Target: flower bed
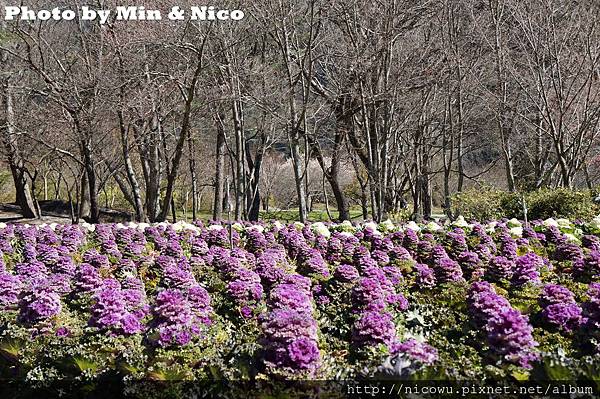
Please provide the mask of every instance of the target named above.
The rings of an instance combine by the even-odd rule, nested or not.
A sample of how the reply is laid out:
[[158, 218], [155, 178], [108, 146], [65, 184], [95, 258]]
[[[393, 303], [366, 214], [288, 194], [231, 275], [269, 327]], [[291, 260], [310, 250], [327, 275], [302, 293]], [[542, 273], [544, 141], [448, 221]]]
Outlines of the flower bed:
[[238, 380], [296, 380], [370, 378], [531, 381], [549, 379], [599, 380], [600, 313], [600, 218], [586, 222], [548, 219], [525, 226], [515, 219], [473, 224], [460, 219], [452, 224], [337, 224], [212, 224], [48, 225], [44, 226], [0, 225], [0, 375], [3, 379], [39, 384], [67, 380], [85, 383], [111, 378], [123, 381]]

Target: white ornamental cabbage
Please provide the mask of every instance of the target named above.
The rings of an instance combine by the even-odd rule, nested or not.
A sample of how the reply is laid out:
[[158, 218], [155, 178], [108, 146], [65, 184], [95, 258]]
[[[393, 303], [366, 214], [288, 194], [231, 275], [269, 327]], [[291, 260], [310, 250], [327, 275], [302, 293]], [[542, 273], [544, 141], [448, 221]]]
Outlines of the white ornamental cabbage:
[[523, 228], [520, 226], [516, 226], [518, 227], [513, 227], [509, 230], [511, 235], [519, 237], [522, 237], [523, 233]]
[[569, 233], [566, 233], [564, 234], [568, 241], [574, 243], [579, 243], [579, 239], [573, 234]]
[[365, 222], [363, 225], [363, 229], [370, 229], [374, 231], [377, 231], [378, 227], [376, 223], [372, 222]]
[[413, 339], [418, 342], [421, 343], [425, 343], [428, 341], [427, 340], [424, 335], [417, 333], [409, 332], [407, 332], [403, 334], [403, 341], [410, 340], [408, 339]]
[[302, 223], [297, 221], [293, 223], [294, 226], [297, 230], [301, 230], [306, 226]]
[[224, 227], [221, 225], [216, 224], [212, 225], [209, 225], [207, 229], [211, 231], [220, 230], [222, 230]]
[[457, 216], [459, 217], [452, 223], [453, 226], [463, 228], [470, 228], [471, 226], [469, 223], [468, 224], [462, 215], [461, 216]]
[[560, 230], [564, 232], [572, 232], [574, 228], [570, 220], [563, 218], [559, 218], [561, 219], [557, 219], [556, 221]]
[[182, 231], [186, 228], [187, 223], [183, 221], [179, 221], [172, 225], [174, 230], [179, 232]]
[[285, 226], [279, 221], [277, 220], [273, 222], [273, 225], [279, 230], [280, 230]]
[[237, 222], [236, 222], [232, 224], [232, 229], [237, 230], [235, 231], [240, 232], [244, 231], [244, 227], [241, 223]]
[[201, 230], [198, 226], [194, 225], [195, 224], [185, 222], [183, 226], [185, 230], [196, 232], [200, 232]]
[[81, 225], [82, 228], [91, 232], [95, 231], [95, 225], [89, 224], [87, 222], [83, 222]]
[[553, 227], [551, 226], [557, 227], [559, 226], [557, 222], [554, 218], [549, 218], [543, 221], [543, 225], [546, 227]]
[[150, 227], [150, 224], [146, 223], [138, 223], [136, 228], [141, 231], [145, 231], [146, 228]]
[[405, 228], [408, 229], [412, 230], [416, 232], [419, 232], [421, 229], [419, 225], [413, 221], [411, 221], [405, 225]]
[[515, 218], [513, 218], [507, 221], [507, 226], [510, 228], [518, 227], [522, 227], [522, 225], [520, 221]]
[[600, 215], [599, 215], [595, 217], [587, 224], [587, 227], [594, 232], [600, 232]]
[[336, 229], [337, 229], [342, 232], [347, 232], [352, 233], [356, 231], [357, 230], [355, 226], [353, 226], [351, 222], [347, 220], [346, 220], [341, 223], [337, 224]]
[[433, 221], [431, 221], [424, 226], [426, 230], [433, 232], [435, 232], [443, 228], [437, 223]]
[[[261, 225], [252, 225], [247, 228], [247, 230], [255, 230], [261, 233], [265, 232], [264, 231], [264, 227]], [[234, 227], [235, 229], [235, 226]]]
[[313, 232], [325, 237], [326, 238], [330, 238], [331, 234], [329, 230], [325, 224], [321, 222], [317, 222], [312, 224], [311, 225], [311, 229]]
[[387, 221], [382, 222], [379, 224], [379, 228], [384, 231], [390, 231], [394, 230], [395, 226], [393, 222], [389, 219], [385, 220]]

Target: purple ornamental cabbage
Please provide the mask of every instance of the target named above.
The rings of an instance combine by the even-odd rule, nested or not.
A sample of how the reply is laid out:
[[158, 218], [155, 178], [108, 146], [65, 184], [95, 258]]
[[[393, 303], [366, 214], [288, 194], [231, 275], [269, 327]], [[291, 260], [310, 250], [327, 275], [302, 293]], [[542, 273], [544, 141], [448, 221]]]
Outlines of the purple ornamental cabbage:
[[436, 283], [436, 280], [434, 272], [428, 265], [419, 263], [414, 266], [417, 275], [415, 281], [417, 288], [421, 288], [428, 289], [435, 287]]
[[19, 277], [6, 273], [2, 273], [4, 274], [0, 274], [0, 309], [4, 310], [11, 309], [16, 309], [18, 305], [18, 301], [23, 285]]
[[505, 360], [525, 368], [531, 368], [531, 362], [536, 360], [539, 357], [532, 351], [538, 344], [534, 340], [532, 334], [533, 327], [528, 323], [528, 318], [515, 309], [507, 307], [502, 307], [500, 311], [489, 319], [485, 329], [487, 333], [487, 341], [490, 348], [494, 353], [500, 356]]
[[292, 284], [280, 284], [271, 291], [269, 298], [271, 306], [278, 309], [286, 309], [293, 310], [299, 313], [306, 314], [311, 314], [313, 309], [310, 301], [310, 297], [302, 290], [301, 290], [296, 286]]
[[539, 299], [540, 306], [544, 308], [550, 305], [560, 303], [576, 303], [574, 295], [569, 289], [560, 285], [552, 284], [548, 284], [543, 287], [542, 292]]
[[316, 341], [306, 337], [302, 337], [292, 341], [287, 347], [290, 361], [295, 369], [304, 370], [311, 369], [319, 361], [320, 355], [319, 349]]
[[582, 310], [580, 306], [574, 303], [555, 303], [544, 308], [542, 312], [542, 316], [545, 321], [552, 326], [562, 331], [569, 333], [575, 331], [584, 323], [584, 319], [582, 317]]
[[352, 301], [355, 309], [363, 309], [374, 306], [381, 307], [381, 306], [385, 307], [385, 301], [387, 293], [386, 293], [377, 279], [369, 278], [364, 277], [360, 279], [352, 291]]
[[78, 293], [85, 293], [92, 292], [98, 289], [102, 286], [102, 279], [97, 269], [92, 266], [88, 264], [81, 264], [74, 277], [74, 291]]
[[517, 242], [507, 233], [501, 234], [499, 239], [500, 243], [500, 255], [510, 260], [516, 259], [517, 255], [517, 247], [518, 249]]
[[512, 278], [513, 284], [518, 285], [529, 283], [539, 284], [541, 282], [539, 270], [544, 266], [543, 259], [534, 253], [528, 253], [524, 255], [517, 257]]
[[479, 281], [472, 284], [468, 290], [467, 303], [470, 315], [479, 327], [485, 326], [491, 317], [501, 312], [502, 309], [506, 308], [510, 308], [510, 304], [507, 299], [497, 294], [494, 288], [486, 281]]
[[589, 299], [584, 304], [584, 312], [585, 316], [589, 319], [588, 322], [589, 326], [596, 329], [600, 328], [600, 283], [591, 283], [588, 288], [587, 295]]
[[477, 275], [483, 271], [481, 262], [478, 254], [474, 252], [466, 251], [459, 254], [456, 260], [457, 260], [460, 266], [466, 279], [472, 279], [474, 273]]
[[357, 320], [353, 327], [352, 340], [357, 345], [367, 344], [372, 345], [381, 344], [390, 345], [394, 340], [396, 336], [395, 326], [392, 317], [389, 313], [376, 311], [368, 311], [361, 314], [359, 320]]
[[431, 365], [436, 362], [439, 358], [437, 350], [428, 344], [419, 342], [414, 339], [410, 339], [401, 343], [394, 343], [389, 350], [392, 355], [403, 355], [414, 361], [416, 361], [425, 365]]
[[560, 261], [567, 261], [576, 262], [582, 260], [584, 257], [583, 251], [579, 245], [572, 243], [562, 243], [557, 246], [554, 255], [554, 259]]
[[504, 256], [495, 256], [490, 260], [485, 276], [491, 280], [491, 281], [498, 282], [502, 280], [510, 280], [513, 276], [515, 264], [512, 260]]
[[600, 251], [600, 238], [594, 235], [584, 235], [581, 240], [582, 247], [588, 249], [592, 251]]
[[[388, 253], [389, 259], [390, 257], [390, 262], [394, 263], [395, 262], [407, 261], [411, 261], [412, 257], [410, 253], [404, 248], [400, 246], [394, 246]], [[427, 252], [427, 257], [429, 254], [429, 252]]]
[[334, 274], [334, 278], [338, 281], [344, 283], [352, 283], [358, 280], [360, 277], [358, 270], [354, 267], [346, 264], [342, 264], [335, 269]]
[[268, 368], [276, 371], [284, 368], [296, 373], [314, 373], [320, 365], [320, 353], [317, 343], [317, 324], [315, 320], [305, 314], [290, 310], [276, 309], [266, 316], [263, 326], [265, 356], [264, 361]]
[[61, 311], [62, 307], [61, 305], [60, 296], [47, 287], [37, 287], [23, 294], [21, 297], [19, 305], [20, 312], [18, 318], [20, 322], [28, 324], [33, 324], [47, 320], [54, 316], [58, 315]]
[[457, 282], [464, 281], [462, 271], [458, 263], [447, 256], [434, 263], [433, 268], [436, 276], [436, 280], [442, 283], [453, 282]]
[[315, 249], [307, 249], [300, 252], [298, 259], [298, 271], [306, 275], [316, 276], [323, 277], [329, 277], [330, 275], [328, 268], [319, 251]]

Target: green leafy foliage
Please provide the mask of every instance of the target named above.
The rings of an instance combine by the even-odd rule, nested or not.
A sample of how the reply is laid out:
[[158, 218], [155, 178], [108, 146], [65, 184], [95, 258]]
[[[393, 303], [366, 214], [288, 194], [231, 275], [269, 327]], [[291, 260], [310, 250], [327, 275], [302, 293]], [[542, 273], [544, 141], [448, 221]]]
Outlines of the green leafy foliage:
[[521, 193], [512, 193], [484, 187], [468, 190], [453, 196], [453, 213], [463, 215], [466, 219], [488, 220], [505, 218], [524, 219], [523, 198], [527, 208], [527, 215], [530, 220], [537, 219], [557, 218], [584, 219], [590, 218], [600, 213], [600, 207], [593, 200], [595, 193], [591, 191], [576, 191], [562, 188], [554, 189], [542, 189], [534, 191]]

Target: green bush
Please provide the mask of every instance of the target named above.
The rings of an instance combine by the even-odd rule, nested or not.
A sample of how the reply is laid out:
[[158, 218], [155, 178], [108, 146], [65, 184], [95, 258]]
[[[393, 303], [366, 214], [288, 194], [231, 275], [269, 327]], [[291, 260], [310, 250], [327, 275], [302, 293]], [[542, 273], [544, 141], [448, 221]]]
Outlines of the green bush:
[[507, 193], [490, 188], [473, 188], [457, 194], [453, 196], [452, 201], [453, 214], [458, 215], [463, 215], [466, 219], [487, 220], [498, 219], [503, 217], [503, 199]]
[[600, 213], [600, 207], [593, 200], [596, 193], [588, 190], [584, 191], [578, 191], [561, 188], [557, 189], [544, 189], [523, 193], [513, 193], [487, 188], [476, 188], [454, 195], [453, 200], [453, 214], [462, 215], [467, 219], [488, 220], [504, 218], [513, 218], [523, 219], [523, 198], [527, 206], [528, 220], [541, 219], [551, 218], [588, 219]]
[[561, 217], [573, 219], [588, 219], [592, 218], [599, 213], [600, 209], [593, 199], [595, 193], [588, 191], [575, 191], [567, 189], [542, 189], [528, 194], [526, 198], [529, 208], [528, 212], [530, 219], [545, 219], [549, 217]]

